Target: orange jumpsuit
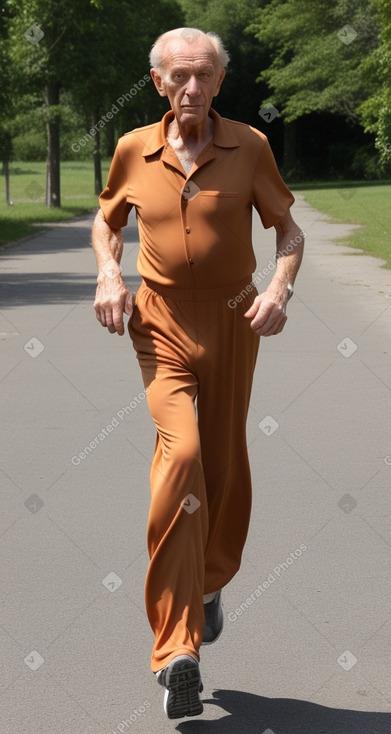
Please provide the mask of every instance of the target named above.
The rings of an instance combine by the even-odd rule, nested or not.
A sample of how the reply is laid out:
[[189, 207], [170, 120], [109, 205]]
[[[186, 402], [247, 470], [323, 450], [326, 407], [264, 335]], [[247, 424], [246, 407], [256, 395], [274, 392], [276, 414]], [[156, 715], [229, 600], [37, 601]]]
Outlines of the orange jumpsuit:
[[151, 499], [147, 536], [150, 561], [146, 582], [146, 609], [155, 637], [151, 665], [155, 673], [178, 654], [191, 654], [198, 660], [204, 625], [203, 595], [220, 589], [229, 582], [239, 568], [248, 529], [251, 506], [251, 481], [246, 442], [246, 422], [259, 339], [243, 315], [251, 305], [257, 292], [251, 281], [256, 265], [251, 239], [253, 206], [257, 209], [265, 228], [278, 224], [295, 199], [282, 180], [265, 135], [247, 125], [222, 118], [213, 110], [209, 111], [214, 123], [213, 140], [202, 150], [188, 177], [165, 137], [174, 112], [168, 112], [159, 123], [135, 130], [120, 138], [111, 166], [107, 186], [99, 198], [105, 219], [114, 230], [125, 226], [131, 206], [136, 207], [140, 239], [138, 269], [143, 279], [128, 326], [148, 393], [148, 406], [158, 432], [151, 470]]

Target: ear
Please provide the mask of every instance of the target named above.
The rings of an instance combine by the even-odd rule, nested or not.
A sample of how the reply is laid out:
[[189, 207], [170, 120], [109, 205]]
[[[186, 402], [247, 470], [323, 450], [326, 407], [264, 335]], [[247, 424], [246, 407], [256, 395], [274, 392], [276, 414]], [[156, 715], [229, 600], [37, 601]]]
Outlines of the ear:
[[222, 69], [218, 80], [216, 84], [216, 88], [215, 92], [213, 96], [216, 97], [219, 93], [221, 85], [225, 77], [226, 73], [225, 69]]
[[163, 97], [167, 95], [162, 77], [160, 75], [155, 69], [151, 69], [150, 72], [152, 78], [159, 95]]

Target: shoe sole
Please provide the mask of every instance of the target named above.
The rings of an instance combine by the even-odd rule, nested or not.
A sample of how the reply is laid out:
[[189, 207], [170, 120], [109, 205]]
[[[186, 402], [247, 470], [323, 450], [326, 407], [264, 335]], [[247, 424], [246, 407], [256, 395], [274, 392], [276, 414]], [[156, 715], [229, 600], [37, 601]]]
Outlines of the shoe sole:
[[182, 660], [174, 664], [170, 670], [169, 681], [166, 689], [164, 701], [164, 711], [169, 719], [183, 718], [187, 716], [195, 716], [200, 715], [203, 711], [203, 705], [198, 693], [202, 688], [198, 663], [190, 660]]

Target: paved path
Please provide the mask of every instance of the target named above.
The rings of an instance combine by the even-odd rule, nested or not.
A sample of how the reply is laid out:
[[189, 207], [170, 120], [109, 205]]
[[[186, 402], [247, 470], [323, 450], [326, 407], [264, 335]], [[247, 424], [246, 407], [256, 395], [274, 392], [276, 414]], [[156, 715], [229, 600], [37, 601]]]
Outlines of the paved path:
[[[162, 693], [149, 670], [152, 635], [144, 613], [143, 586], [147, 564], [145, 529], [149, 499], [149, 471], [155, 433], [145, 404], [138, 365], [127, 337], [112, 336], [100, 327], [94, 316], [95, 265], [89, 243], [91, 218], [64, 224], [2, 252], [0, 320], [1, 344], [1, 485], [0, 552], [2, 561], [0, 726], [2, 734], [90, 734], [178, 732], [185, 734], [388, 734], [391, 730], [391, 536], [389, 492], [391, 484], [391, 363], [390, 356], [391, 272], [381, 268], [379, 262], [332, 243], [332, 239], [347, 233], [350, 227], [331, 224], [298, 198], [293, 214], [308, 236], [306, 256], [289, 309], [289, 320], [282, 336], [262, 340], [247, 430], [255, 490], [252, 520], [241, 571], [224, 593], [225, 631], [217, 644], [202, 651], [205, 711], [201, 718], [168, 722], [162, 712]], [[137, 237], [134, 220], [126, 231], [125, 280], [135, 289], [139, 281], [136, 270]], [[273, 256], [273, 232], [263, 232], [256, 222], [255, 237], [259, 272]]]

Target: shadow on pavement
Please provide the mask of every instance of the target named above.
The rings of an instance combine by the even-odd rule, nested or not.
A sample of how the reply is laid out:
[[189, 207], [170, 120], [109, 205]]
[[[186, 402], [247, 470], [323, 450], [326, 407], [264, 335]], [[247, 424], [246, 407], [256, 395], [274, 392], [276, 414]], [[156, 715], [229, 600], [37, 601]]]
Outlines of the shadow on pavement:
[[[25, 240], [13, 243], [11, 247], [0, 248], [0, 254], [4, 260], [8, 258], [21, 259], [37, 254], [48, 254], [60, 252], [66, 252], [88, 248], [92, 251], [91, 240], [91, 231], [95, 214], [85, 215], [79, 220], [62, 221], [42, 224], [43, 229]], [[125, 248], [138, 246], [138, 235], [137, 224], [133, 215], [129, 217], [129, 223], [123, 230]], [[126, 248], [123, 253], [126, 254]]]
[[[49, 272], [51, 273], [14, 274], [10, 275], [6, 273], [0, 276], [0, 308], [16, 308], [27, 305], [76, 303], [86, 300], [94, 301], [96, 288], [96, 276], [80, 275], [63, 272]], [[142, 278], [125, 276], [126, 286], [135, 293], [140, 284]]]
[[42, 223], [42, 229], [35, 234], [19, 242], [12, 243], [12, 246], [6, 246], [0, 250], [0, 254], [5, 261], [8, 258], [22, 260], [32, 255], [45, 254], [49, 254], [61, 251], [67, 252], [84, 248], [91, 247], [91, 231], [93, 220], [92, 215], [88, 218], [84, 216], [83, 221], [78, 224], [77, 220], [48, 223]]
[[212, 699], [203, 700], [205, 713], [209, 704], [220, 706], [228, 715], [216, 720], [204, 720], [200, 717], [181, 722], [175, 729], [183, 734], [391, 734], [391, 713], [366, 712], [331, 708], [313, 703], [294, 699], [272, 699], [241, 691], [227, 690], [215, 690]]
[[[0, 299], [0, 307], [14, 308], [27, 305], [75, 303], [87, 299], [93, 301], [95, 297], [96, 285], [96, 273], [95, 260], [91, 243], [91, 231], [93, 216], [78, 222], [63, 222], [50, 225], [50, 229], [12, 247], [1, 250]], [[138, 236], [136, 223], [131, 221], [124, 231], [124, 249], [123, 266], [125, 270], [124, 278], [127, 286], [134, 292], [141, 284], [141, 276], [126, 276], [126, 257], [133, 249], [138, 248]], [[87, 272], [68, 272], [60, 270], [64, 262], [70, 262], [69, 258], [56, 260], [56, 254], [60, 257], [67, 253], [91, 249], [90, 266]], [[53, 271], [34, 272], [34, 262], [31, 255], [45, 255], [52, 258], [46, 262], [53, 264]]]

